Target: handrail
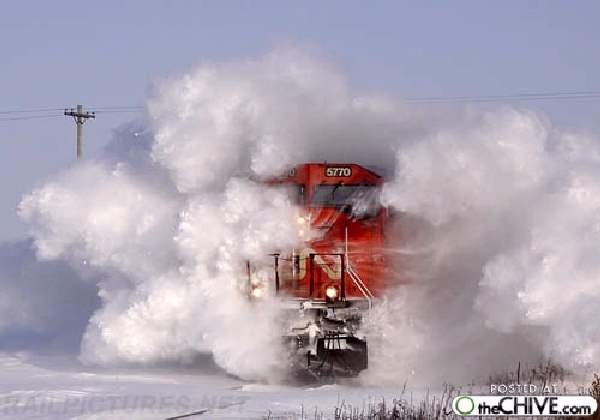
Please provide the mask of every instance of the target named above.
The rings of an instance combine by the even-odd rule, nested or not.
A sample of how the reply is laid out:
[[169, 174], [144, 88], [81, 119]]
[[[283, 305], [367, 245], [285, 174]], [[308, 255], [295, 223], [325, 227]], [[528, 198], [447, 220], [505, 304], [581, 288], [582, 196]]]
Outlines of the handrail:
[[365, 297], [367, 299], [370, 311], [372, 307], [372, 298], [374, 297], [370, 290], [366, 286], [362, 281], [358, 275], [351, 266], [348, 259], [346, 254], [346, 271], [350, 276], [353, 282]]
[[356, 281], [365, 291], [369, 296], [370, 298], [374, 298], [374, 296], [367, 286], [364, 283], [360, 278], [353, 268], [348, 264], [348, 270], [347, 270], [351, 275], [351, 276], [355, 277]]
[[367, 299], [370, 312], [372, 305], [372, 299], [374, 296], [351, 266], [348, 255], [348, 228], [346, 224], [345, 229], [345, 253], [344, 251], [345, 268], [353, 282], [365, 297]]

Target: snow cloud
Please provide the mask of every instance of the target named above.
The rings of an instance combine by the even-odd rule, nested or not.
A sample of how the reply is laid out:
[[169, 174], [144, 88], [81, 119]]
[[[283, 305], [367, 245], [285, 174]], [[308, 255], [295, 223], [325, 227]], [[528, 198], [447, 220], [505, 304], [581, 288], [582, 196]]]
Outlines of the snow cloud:
[[295, 48], [284, 48], [255, 59], [218, 64], [207, 64], [157, 82], [148, 100], [146, 122], [121, 129], [102, 157], [74, 164], [22, 199], [19, 213], [29, 225], [39, 259], [67, 261], [82, 276], [94, 277], [102, 304], [89, 321], [82, 343], [82, 358], [95, 363], [189, 361], [199, 352], [211, 352], [219, 365], [240, 377], [269, 379], [286, 367], [276, 322], [279, 309], [275, 300], [259, 308], [247, 301], [240, 289], [245, 259], [262, 259], [273, 250], [292, 246], [299, 240], [291, 222], [296, 211], [284, 194], [258, 185], [249, 178], [279, 173], [291, 165], [309, 161], [353, 162], [377, 166], [389, 175], [383, 200], [397, 211], [389, 235], [389, 257], [393, 267], [386, 299], [371, 316], [366, 327], [372, 336], [371, 367], [364, 380], [402, 380], [415, 376], [434, 378], [476, 375], [513, 366], [513, 361], [549, 357], [569, 368], [600, 366], [600, 282], [600, 260], [594, 250], [600, 239], [600, 144], [596, 139], [558, 129], [536, 112], [508, 107], [489, 109], [415, 106], [394, 98], [362, 94], [353, 90], [341, 72], [325, 59]]

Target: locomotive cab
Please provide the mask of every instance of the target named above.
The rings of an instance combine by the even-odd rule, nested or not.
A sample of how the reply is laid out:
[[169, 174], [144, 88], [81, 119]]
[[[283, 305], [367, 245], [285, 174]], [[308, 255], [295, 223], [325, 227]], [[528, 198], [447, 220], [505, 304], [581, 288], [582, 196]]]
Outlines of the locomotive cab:
[[[372, 171], [356, 164], [307, 163], [296, 166], [284, 176], [269, 179], [265, 182], [271, 186], [283, 186], [289, 188], [294, 201], [299, 207], [300, 215], [295, 222], [304, 240], [294, 249], [273, 251], [272, 277], [268, 281], [273, 283], [272, 289], [291, 309], [288, 325], [284, 334], [290, 345], [293, 354], [304, 360], [309, 371], [318, 376], [340, 374], [353, 375], [368, 367], [367, 340], [360, 332], [363, 317], [367, 315], [383, 287], [385, 260], [383, 256], [384, 232], [388, 213], [379, 200], [384, 179]], [[254, 280], [256, 268], [249, 262], [247, 268], [251, 294], [255, 299], [264, 293]]]

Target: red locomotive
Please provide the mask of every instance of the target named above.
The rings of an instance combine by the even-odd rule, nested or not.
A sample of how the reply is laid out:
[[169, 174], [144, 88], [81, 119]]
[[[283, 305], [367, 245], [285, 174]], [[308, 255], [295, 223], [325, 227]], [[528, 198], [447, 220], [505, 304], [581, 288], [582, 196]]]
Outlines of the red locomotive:
[[[273, 254], [273, 268], [270, 276], [271, 288], [289, 304], [292, 314], [289, 318], [291, 325], [286, 336], [294, 353], [300, 357], [314, 374], [337, 373], [355, 374], [368, 367], [367, 341], [359, 332], [363, 317], [371, 308], [374, 301], [383, 288], [385, 261], [383, 254], [387, 209], [380, 204], [380, 194], [384, 178], [374, 172], [356, 164], [307, 163], [296, 166], [285, 176], [270, 179], [265, 182], [272, 186], [284, 186], [290, 189], [302, 215], [297, 220], [298, 228], [307, 237], [297, 249], [279, 251]], [[249, 261], [248, 268], [250, 295], [257, 299], [263, 292], [264, 284], [255, 280], [256, 268]]]

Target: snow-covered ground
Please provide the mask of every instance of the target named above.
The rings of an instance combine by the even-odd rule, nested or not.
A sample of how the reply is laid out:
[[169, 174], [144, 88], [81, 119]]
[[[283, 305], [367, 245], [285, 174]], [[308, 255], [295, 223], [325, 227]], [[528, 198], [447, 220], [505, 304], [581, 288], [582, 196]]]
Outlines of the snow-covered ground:
[[83, 366], [73, 356], [43, 356], [26, 353], [0, 353], [0, 419], [104, 419], [164, 419], [181, 417], [186, 419], [205, 418], [236, 419], [262, 418], [279, 419], [299, 419], [304, 411], [304, 418], [314, 418], [315, 410], [326, 418], [331, 418], [334, 407], [344, 401], [360, 408], [383, 398], [389, 400], [400, 395], [402, 389], [393, 387], [384, 388], [366, 387], [351, 384], [337, 385], [306, 386], [270, 385], [240, 381], [211, 366], [204, 368], [187, 368], [106, 369]]

